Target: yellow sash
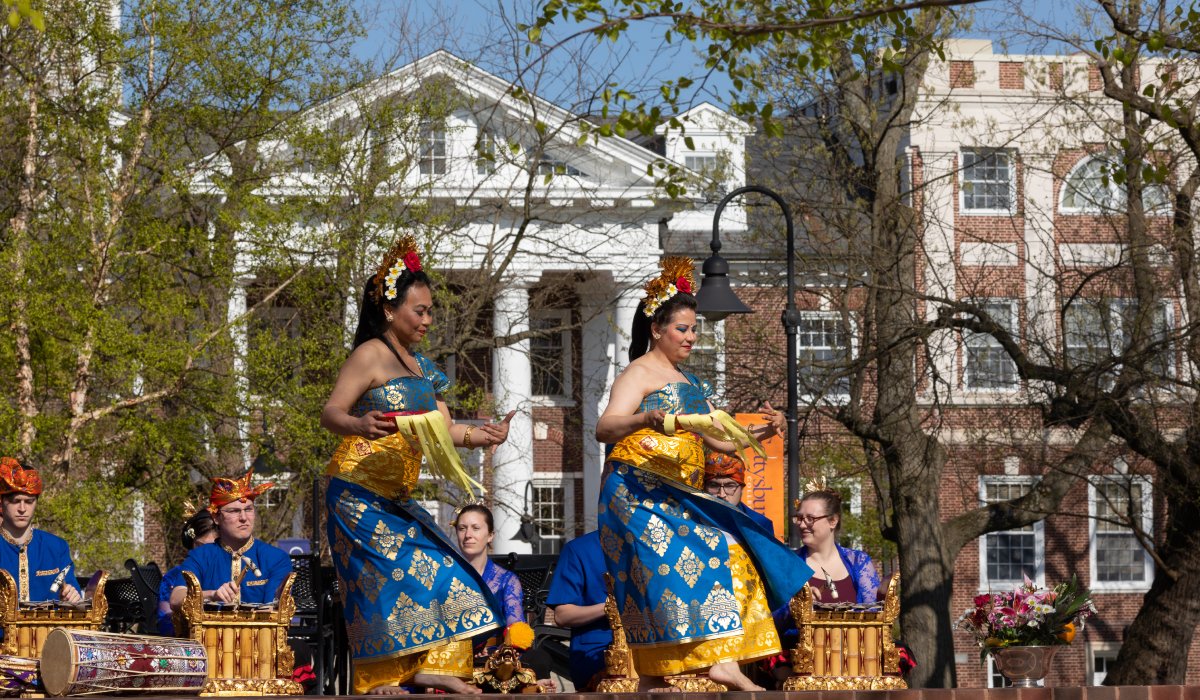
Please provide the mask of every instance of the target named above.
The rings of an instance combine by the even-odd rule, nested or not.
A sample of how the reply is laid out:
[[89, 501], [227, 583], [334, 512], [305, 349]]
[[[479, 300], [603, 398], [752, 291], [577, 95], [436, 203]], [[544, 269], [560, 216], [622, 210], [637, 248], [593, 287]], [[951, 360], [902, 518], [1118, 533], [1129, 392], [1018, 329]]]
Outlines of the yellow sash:
[[362, 485], [375, 492], [388, 498], [406, 497], [409, 490], [416, 485], [423, 455], [426, 466], [433, 475], [455, 484], [467, 494], [473, 495], [473, 489], [484, 492], [483, 486], [468, 475], [452, 442], [443, 414], [435, 410], [423, 414], [396, 416], [397, 433], [373, 440], [358, 436], [345, 436], [330, 461], [327, 474]]
[[717, 410], [707, 414], [666, 414], [664, 421], [664, 434], [673, 435], [678, 427], [688, 431], [706, 435], [715, 439], [733, 442], [739, 457], [745, 463], [749, 463], [744, 453], [747, 448], [752, 450], [761, 457], [766, 458], [765, 450], [758, 440], [724, 411]]
[[463, 490], [465, 494], [473, 494], [475, 489], [481, 494], [485, 492], [483, 485], [471, 477], [467, 472], [454, 445], [443, 415], [440, 411], [435, 410], [423, 414], [395, 416], [398, 431], [403, 435], [417, 438], [428, 466], [434, 475], [450, 481]]

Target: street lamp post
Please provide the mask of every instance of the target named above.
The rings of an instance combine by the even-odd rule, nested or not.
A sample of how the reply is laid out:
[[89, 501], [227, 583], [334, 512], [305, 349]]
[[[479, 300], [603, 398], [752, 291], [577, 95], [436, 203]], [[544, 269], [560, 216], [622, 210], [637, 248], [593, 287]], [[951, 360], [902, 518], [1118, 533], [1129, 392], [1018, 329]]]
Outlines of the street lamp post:
[[795, 303], [795, 248], [793, 219], [789, 208], [780, 194], [761, 186], [752, 185], [734, 189], [718, 203], [714, 216], [711, 246], [712, 254], [702, 265], [703, 278], [697, 294], [698, 311], [711, 320], [719, 320], [730, 314], [753, 312], [736, 295], [730, 287], [728, 275], [729, 265], [719, 253], [722, 246], [719, 235], [720, 218], [724, 208], [732, 200], [746, 193], [763, 194], [776, 202], [782, 210], [786, 225], [787, 255], [787, 301], [781, 319], [786, 334], [787, 352], [787, 501], [786, 505], [788, 542], [793, 547], [800, 547], [799, 532], [792, 520], [799, 486], [798, 405], [799, 401], [797, 339], [800, 315]]

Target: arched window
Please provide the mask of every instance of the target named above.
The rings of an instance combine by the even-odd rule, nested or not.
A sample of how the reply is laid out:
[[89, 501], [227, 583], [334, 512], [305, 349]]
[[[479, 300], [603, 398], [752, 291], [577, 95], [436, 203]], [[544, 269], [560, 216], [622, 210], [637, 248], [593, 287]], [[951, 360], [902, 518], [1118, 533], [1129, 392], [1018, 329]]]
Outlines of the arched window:
[[[1061, 193], [1060, 212], [1071, 214], [1089, 214], [1122, 212], [1126, 210], [1127, 196], [1126, 187], [1115, 180], [1114, 175], [1120, 166], [1119, 160], [1110, 154], [1099, 154], [1090, 157], [1077, 164], [1067, 176]], [[1143, 206], [1149, 215], [1164, 215], [1170, 212], [1170, 195], [1166, 185], [1155, 183], [1145, 183], [1142, 194]]]

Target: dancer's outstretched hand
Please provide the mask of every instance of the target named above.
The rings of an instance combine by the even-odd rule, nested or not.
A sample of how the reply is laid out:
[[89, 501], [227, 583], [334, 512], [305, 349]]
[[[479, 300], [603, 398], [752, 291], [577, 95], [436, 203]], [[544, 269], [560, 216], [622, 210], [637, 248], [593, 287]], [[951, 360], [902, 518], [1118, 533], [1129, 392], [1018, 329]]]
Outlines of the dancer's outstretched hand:
[[510, 423], [517, 412], [514, 410], [508, 413], [500, 422], [485, 424], [479, 427], [480, 435], [472, 438], [477, 441], [479, 445], [494, 448], [498, 445], [506, 441], [509, 433]]

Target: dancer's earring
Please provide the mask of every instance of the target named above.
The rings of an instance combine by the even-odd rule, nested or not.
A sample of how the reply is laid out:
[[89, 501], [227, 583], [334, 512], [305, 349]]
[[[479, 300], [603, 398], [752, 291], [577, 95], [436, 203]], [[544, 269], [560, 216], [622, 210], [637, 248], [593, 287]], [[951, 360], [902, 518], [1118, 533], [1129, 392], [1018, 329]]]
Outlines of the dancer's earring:
[[392, 314], [386, 314], [385, 317], [386, 321], [390, 323], [391, 322], [393, 321], [394, 317]]

